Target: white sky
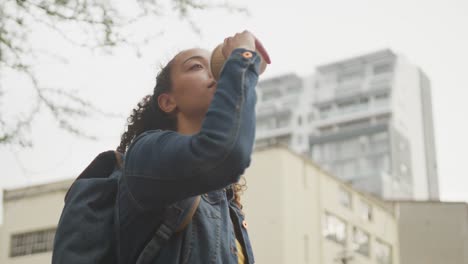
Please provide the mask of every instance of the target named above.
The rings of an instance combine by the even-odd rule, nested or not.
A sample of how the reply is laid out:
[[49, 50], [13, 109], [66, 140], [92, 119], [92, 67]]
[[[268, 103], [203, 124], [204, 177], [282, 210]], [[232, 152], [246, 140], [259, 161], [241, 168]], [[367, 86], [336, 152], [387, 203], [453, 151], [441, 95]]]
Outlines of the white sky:
[[[315, 66], [385, 48], [389, 48], [407, 58], [426, 72], [432, 83], [434, 115], [439, 172], [441, 200], [459, 200], [468, 201], [468, 176], [466, 172], [464, 154], [468, 147], [468, 124], [464, 118], [468, 111], [468, 82], [466, 66], [468, 62], [468, 1], [456, 0], [435, 1], [421, 0], [352, 0], [302, 1], [298, 0], [280, 1], [243, 1], [252, 13], [250, 17], [218, 11], [202, 13], [195, 18], [202, 31], [201, 37], [192, 33], [174, 18], [168, 18], [157, 23], [139, 27], [138, 33], [150, 35], [160, 29], [165, 29], [166, 33], [143, 49], [143, 57], [137, 58], [131, 50], [119, 49], [111, 55], [90, 52], [71, 47], [47, 31], [36, 31], [32, 41], [33, 46], [55, 52], [67, 58], [67, 64], [49, 59], [41, 59], [37, 65], [41, 84], [73, 90], [106, 110], [121, 114], [119, 118], [95, 118], [81, 123], [86, 131], [99, 137], [97, 141], [79, 139], [58, 129], [52, 117], [43, 113], [32, 128], [34, 147], [28, 150], [15, 147], [0, 147], [0, 158], [3, 169], [0, 178], [0, 189], [59, 179], [74, 177], [101, 151], [116, 148], [125, 123], [125, 118], [140, 98], [152, 91], [157, 66], [172, 57], [177, 51], [195, 46], [212, 49], [228, 35], [248, 29], [258, 36], [270, 53], [273, 62], [262, 77], [269, 77], [284, 73], [295, 72], [303, 76], [313, 73]], [[14, 109], [22, 109], [30, 104], [31, 90], [24, 88], [29, 85], [14, 75], [3, 75], [3, 84], [8, 90], [9, 115], [16, 113]]]

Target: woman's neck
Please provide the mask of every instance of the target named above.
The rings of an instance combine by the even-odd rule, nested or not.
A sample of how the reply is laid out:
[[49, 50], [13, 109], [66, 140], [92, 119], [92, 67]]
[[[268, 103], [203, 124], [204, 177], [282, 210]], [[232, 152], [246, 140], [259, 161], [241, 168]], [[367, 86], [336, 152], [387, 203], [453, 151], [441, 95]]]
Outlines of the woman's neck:
[[201, 128], [203, 117], [201, 118], [189, 118], [185, 116], [181, 115], [180, 114], [177, 118], [177, 130], [180, 134], [189, 135], [195, 134], [199, 132]]

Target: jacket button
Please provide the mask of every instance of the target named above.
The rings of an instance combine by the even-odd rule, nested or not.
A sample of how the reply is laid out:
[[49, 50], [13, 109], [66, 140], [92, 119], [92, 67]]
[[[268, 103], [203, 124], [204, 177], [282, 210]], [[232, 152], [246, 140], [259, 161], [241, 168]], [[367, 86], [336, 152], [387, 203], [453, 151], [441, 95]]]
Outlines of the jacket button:
[[245, 58], [250, 58], [254, 55], [250, 52], [248, 51], [246, 51], [242, 53], [242, 56]]
[[248, 225], [246, 221], [244, 219], [242, 223], [242, 224], [245, 229], [249, 228], [248, 227]]

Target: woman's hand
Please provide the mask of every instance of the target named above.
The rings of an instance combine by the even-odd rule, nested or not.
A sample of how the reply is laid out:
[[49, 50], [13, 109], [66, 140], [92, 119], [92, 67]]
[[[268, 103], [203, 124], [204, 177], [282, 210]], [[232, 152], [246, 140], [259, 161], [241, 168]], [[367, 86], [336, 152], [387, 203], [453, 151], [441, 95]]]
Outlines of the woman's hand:
[[249, 31], [246, 30], [241, 33], [236, 33], [234, 36], [226, 38], [222, 49], [222, 53], [225, 58], [228, 58], [234, 49], [242, 48], [254, 51], [257, 50], [266, 62], [266, 63], [270, 64], [271, 62], [268, 54], [263, 46], [259, 40], [255, 38], [255, 36]]
[[224, 43], [222, 50], [223, 56], [226, 58], [228, 58], [232, 52], [234, 50], [238, 48], [243, 48], [245, 49], [254, 51], [255, 49], [255, 38], [253, 34], [246, 30], [241, 33], [237, 33], [233, 36], [225, 38]]

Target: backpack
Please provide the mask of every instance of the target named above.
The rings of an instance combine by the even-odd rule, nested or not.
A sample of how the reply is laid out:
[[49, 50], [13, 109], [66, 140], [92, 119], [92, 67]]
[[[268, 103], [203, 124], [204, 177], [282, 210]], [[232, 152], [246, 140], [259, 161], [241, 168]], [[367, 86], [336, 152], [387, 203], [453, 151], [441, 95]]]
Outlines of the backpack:
[[[65, 204], [60, 217], [54, 240], [52, 259], [52, 264], [77, 264], [118, 263], [117, 234], [119, 228], [116, 223], [116, 212], [115, 208], [118, 192], [118, 185], [123, 173], [123, 159], [122, 154], [115, 151], [107, 151], [98, 155], [78, 177], [70, 187], [65, 197]], [[145, 264], [154, 261], [160, 250], [175, 232], [181, 231], [191, 221], [200, 201], [200, 196], [195, 196], [177, 203], [178, 206], [168, 206], [163, 213], [161, 223], [152, 238], [141, 252], [136, 263]]]

